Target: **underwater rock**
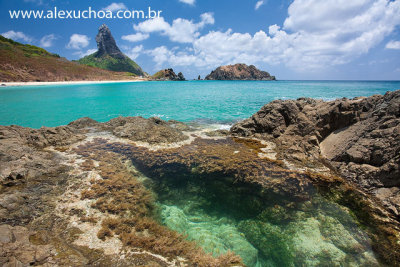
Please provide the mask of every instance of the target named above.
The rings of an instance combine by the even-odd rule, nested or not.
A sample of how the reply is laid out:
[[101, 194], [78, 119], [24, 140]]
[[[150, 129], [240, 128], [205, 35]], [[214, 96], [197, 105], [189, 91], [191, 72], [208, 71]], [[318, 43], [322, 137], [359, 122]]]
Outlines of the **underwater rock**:
[[229, 224], [222, 222], [224, 220], [216, 220], [205, 214], [198, 214], [194, 217], [184, 213], [183, 210], [175, 206], [162, 205], [161, 217], [163, 223], [171, 229], [187, 235], [188, 240], [194, 240], [199, 246], [203, 247], [206, 251], [211, 253], [216, 256], [232, 251], [239, 255], [247, 266], [256, 266], [258, 259], [258, 252], [244, 237], [233, 224]]
[[293, 266], [293, 259], [288, 242], [288, 238], [283, 234], [281, 229], [277, 226], [267, 223], [259, 221], [253, 220], [246, 220], [239, 223], [239, 229], [245, 234], [246, 238], [260, 250], [264, 256], [264, 257], [272, 259], [276, 266]]

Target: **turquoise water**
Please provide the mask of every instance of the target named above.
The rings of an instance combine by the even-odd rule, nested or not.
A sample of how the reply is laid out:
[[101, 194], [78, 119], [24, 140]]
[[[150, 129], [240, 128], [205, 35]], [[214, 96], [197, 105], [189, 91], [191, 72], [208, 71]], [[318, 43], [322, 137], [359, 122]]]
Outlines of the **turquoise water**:
[[81, 117], [87, 116], [102, 122], [118, 116], [141, 116], [146, 117], [157, 116], [163, 119], [174, 119], [182, 121], [191, 121], [229, 123], [249, 117], [265, 104], [276, 99], [292, 99], [300, 97], [311, 97], [329, 100], [341, 97], [369, 96], [375, 94], [383, 94], [387, 91], [400, 90], [400, 81], [279, 81], [273, 82], [251, 81], [190, 81], [188, 82], [149, 82], [127, 83], [42, 86], [8, 87], [0, 88], [0, 125], [9, 125], [14, 124], [37, 128], [44, 126], [54, 126], [63, 125]]

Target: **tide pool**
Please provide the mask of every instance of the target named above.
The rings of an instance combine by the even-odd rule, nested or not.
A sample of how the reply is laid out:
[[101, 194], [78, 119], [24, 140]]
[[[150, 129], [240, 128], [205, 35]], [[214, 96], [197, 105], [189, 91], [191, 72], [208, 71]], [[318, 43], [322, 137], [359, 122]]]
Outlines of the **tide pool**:
[[14, 124], [29, 127], [38, 128], [42, 126], [55, 126], [64, 125], [79, 118], [87, 116], [99, 121], [103, 122], [119, 116], [138, 116], [149, 117], [156, 116], [166, 120], [173, 119], [188, 122], [231, 124], [235, 121], [249, 117], [267, 103], [277, 99], [295, 99], [301, 97], [310, 97], [328, 100], [343, 97], [369, 96], [375, 94], [383, 94], [387, 91], [400, 90], [400, 81], [278, 81], [274, 82], [256, 81], [189, 81], [187, 82], [147, 82], [99, 84], [62, 85], [7, 87], [0, 89], [0, 125], [9, 125]]

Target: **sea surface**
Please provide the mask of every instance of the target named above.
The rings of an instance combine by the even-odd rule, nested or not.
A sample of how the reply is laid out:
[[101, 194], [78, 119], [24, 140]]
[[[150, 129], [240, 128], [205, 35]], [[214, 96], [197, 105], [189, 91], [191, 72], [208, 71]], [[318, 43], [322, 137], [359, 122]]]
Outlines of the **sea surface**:
[[208, 124], [231, 124], [236, 121], [249, 117], [264, 105], [276, 99], [295, 99], [301, 97], [310, 97], [328, 100], [345, 97], [369, 96], [375, 94], [383, 94], [387, 91], [400, 90], [400, 81], [277, 81], [273, 82], [263, 81], [189, 81], [187, 82], [147, 82], [100, 84], [28, 86], [0, 88], [0, 125], [18, 125], [36, 128], [64, 125], [81, 117], [87, 116], [99, 121], [103, 122], [119, 116], [138, 116], [149, 117], [156, 116], [166, 120], [173, 119], [188, 122], [192, 121]]

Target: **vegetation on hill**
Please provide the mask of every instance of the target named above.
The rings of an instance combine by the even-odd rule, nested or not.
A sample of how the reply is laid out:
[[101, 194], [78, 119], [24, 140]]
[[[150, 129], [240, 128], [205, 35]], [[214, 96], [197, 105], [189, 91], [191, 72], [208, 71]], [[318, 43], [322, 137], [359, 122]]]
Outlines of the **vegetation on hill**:
[[157, 72], [153, 75], [150, 77], [155, 80], [176, 81], [184, 81], [186, 80], [182, 72], [179, 72], [177, 76], [175, 72], [174, 72], [172, 68], [168, 68], [170, 69], [164, 69]]
[[79, 63], [82, 64], [103, 69], [120, 72], [129, 72], [135, 75], [139, 75], [140, 76], [144, 74], [142, 70], [139, 65], [129, 58], [128, 57], [116, 58], [109, 55], [103, 55], [97, 58], [97, 53], [94, 53], [78, 60]]
[[147, 74], [143, 71], [139, 65], [123, 53], [121, 51], [118, 47], [112, 35], [110, 29], [104, 24], [100, 26], [96, 39], [98, 51], [79, 60], [78, 61], [79, 63], [108, 70], [114, 71], [125, 72], [129, 72], [139, 76], [147, 76]]
[[59, 55], [51, 53], [42, 48], [27, 44], [23, 44], [4, 37], [0, 35], [0, 82], [17, 82], [40, 81], [69, 81], [92, 80], [121, 80], [134, 79], [134, 75], [130, 73], [120, 73], [96, 68], [79, 64], [60, 57]]

